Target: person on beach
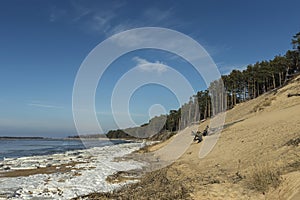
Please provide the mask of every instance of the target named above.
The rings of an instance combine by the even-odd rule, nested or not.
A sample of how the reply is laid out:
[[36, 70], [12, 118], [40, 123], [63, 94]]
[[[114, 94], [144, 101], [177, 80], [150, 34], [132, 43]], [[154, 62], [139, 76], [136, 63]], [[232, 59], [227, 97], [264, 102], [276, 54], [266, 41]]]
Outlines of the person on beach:
[[199, 131], [197, 131], [194, 138], [194, 141], [198, 141], [199, 144], [203, 139], [202, 136], [202, 133]]
[[205, 130], [203, 132], [203, 136], [207, 136], [208, 135], [208, 131], [209, 127], [208, 125]]

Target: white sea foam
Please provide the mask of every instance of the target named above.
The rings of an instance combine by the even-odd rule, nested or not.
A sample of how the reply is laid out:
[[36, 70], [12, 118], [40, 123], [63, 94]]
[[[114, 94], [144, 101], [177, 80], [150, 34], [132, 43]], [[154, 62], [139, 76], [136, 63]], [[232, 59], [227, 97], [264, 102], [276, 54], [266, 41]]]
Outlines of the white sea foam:
[[70, 171], [64, 173], [38, 174], [24, 177], [2, 178], [0, 176], [0, 198], [9, 199], [69, 199], [81, 195], [103, 191], [103, 192], [110, 191], [127, 183], [113, 184], [106, 182], [106, 177], [118, 171], [123, 171], [141, 168], [147, 164], [131, 160], [121, 161], [116, 162], [112, 160], [116, 157], [121, 157], [141, 148], [145, 144], [137, 143], [126, 143], [117, 145], [91, 148], [91, 149], [71, 151], [61, 154], [56, 154], [44, 156], [40, 156], [26, 157], [14, 159], [10, 159], [2, 161], [2, 171], [8, 167], [11, 169], [22, 169], [35, 168], [47, 166], [57, 166], [58, 169], [60, 164], [67, 164], [71, 162], [83, 162], [72, 167]]

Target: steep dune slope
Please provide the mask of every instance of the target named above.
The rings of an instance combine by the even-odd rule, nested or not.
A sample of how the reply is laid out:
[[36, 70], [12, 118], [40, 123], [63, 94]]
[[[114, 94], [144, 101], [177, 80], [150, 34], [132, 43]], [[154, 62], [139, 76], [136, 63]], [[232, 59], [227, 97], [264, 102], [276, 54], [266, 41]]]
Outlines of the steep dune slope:
[[[245, 199], [296, 200], [300, 199], [300, 96], [287, 97], [291, 94], [300, 94], [300, 75], [287, 85], [275, 91], [270, 92], [250, 101], [242, 103], [227, 112], [225, 126], [213, 150], [205, 158], [199, 159], [199, 151], [203, 143], [192, 143], [184, 154], [171, 165], [162, 169], [146, 174], [139, 183], [127, 187], [113, 193], [105, 194], [90, 194], [89, 199], [189, 199], [204, 200]], [[155, 152], [171, 142], [167, 141], [148, 149], [148, 151]], [[209, 123], [209, 119], [200, 125], [198, 129], [202, 131]], [[207, 136], [203, 140], [209, 140], [211, 136]], [[193, 137], [188, 133], [185, 137]]]
[[[194, 143], [183, 157], [171, 167], [179, 168], [185, 176], [201, 177], [193, 183], [193, 199], [287, 199], [298, 198], [300, 185], [300, 148], [298, 143], [300, 136], [300, 96], [288, 97], [288, 94], [300, 94], [300, 76], [286, 86], [280, 89], [261, 96], [258, 98], [238, 105], [233, 109], [227, 112], [225, 128], [222, 133], [214, 149], [208, 156], [203, 159], [196, 157], [201, 146]], [[279, 186], [275, 190], [271, 187], [261, 188], [256, 188], [260, 180], [252, 180], [254, 175], [260, 175], [261, 179], [266, 178], [269, 172], [274, 173], [274, 178], [278, 172], [281, 174], [278, 182]], [[207, 123], [200, 125], [199, 129], [203, 130]], [[259, 174], [262, 170], [263, 174]], [[272, 180], [270, 184], [272, 187]]]

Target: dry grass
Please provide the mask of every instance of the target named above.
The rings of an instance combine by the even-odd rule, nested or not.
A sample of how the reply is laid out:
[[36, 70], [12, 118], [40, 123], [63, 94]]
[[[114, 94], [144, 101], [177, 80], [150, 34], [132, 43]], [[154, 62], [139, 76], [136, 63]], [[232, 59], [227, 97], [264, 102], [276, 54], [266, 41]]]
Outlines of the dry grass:
[[151, 145], [148, 145], [141, 148], [135, 151], [134, 153], [147, 153], [151, 151], [149, 150], [151, 147], [157, 145], [155, 144]]
[[255, 190], [259, 192], [265, 193], [266, 192], [271, 188], [269, 187], [277, 188], [279, 185], [281, 181], [280, 174], [279, 170], [278, 170], [270, 165], [265, 164], [261, 164], [259, 165], [258, 165], [253, 168], [248, 176], [247, 181], [247, 186], [251, 189]]
[[271, 97], [273, 98], [265, 98], [264, 101], [261, 102], [255, 106], [254, 107], [252, 111], [252, 112], [256, 112], [264, 110], [266, 107], [271, 106], [273, 100], [275, 100], [275, 97]]
[[290, 146], [296, 146], [294, 147], [299, 146], [300, 142], [300, 137], [294, 139], [290, 139], [285, 145]]
[[142, 178], [140, 182], [130, 185], [124, 187], [120, 190], [109, 193], [96, 193], [85, 196], [92, 200], [105, 200], [109, 199], [124, 200], [149, 200], [166, 199], [164, 200], [171, 199], [190, 199], [190, 194], [189, 196], [190, 191], [179, 181], [170, 180], [167, 175], [168, 169], [169, 168], [165, 168], [160, 170], [148, 173]]
[[140, 172], [137, 170], [133, 170], [129, 171], [119, 171], [113, 174], [108, 176], [106, 179], [107, 182], [110, 183], [119, 183], [129, 181], [138, 180], [141, 176], [142, 172]]

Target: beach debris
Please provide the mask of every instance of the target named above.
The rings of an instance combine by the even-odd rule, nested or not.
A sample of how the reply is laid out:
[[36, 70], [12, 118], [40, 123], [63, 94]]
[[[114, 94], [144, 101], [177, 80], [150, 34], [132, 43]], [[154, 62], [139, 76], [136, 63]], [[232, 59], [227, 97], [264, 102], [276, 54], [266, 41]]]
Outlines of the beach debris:
[[292, 139], [287, 142], [286, 145], [289, 146], [298, 146], [300, 143], [300, 137], [298, 138]]
[[286, 96], [289, 98], [290, 97], [296, 96], [300, 96], [300, 94], [299, 93], [291, 94], [290, 93]]
[[124, 174], [127, 180], [117, 183], [110, 183], [106, 181], [106, 177], [119, 171], [127, 171], [136, 169], [140, 169], [147, 163], [144, 163], [128, 159], [116, 162], [115, 158], [124, 156], [137, 150], [141, 147], [141, 143], [138, 142], [134, 143], [128, 143], [116, 145], [100, 147], [96, 147], [84, 150], [76, 150], [58, 154], [17, 158], [7, 158], [0, 163], [0, 194], [0, 198], [9, 199], [52, 199], [70, 199], [81, 195], [85, 195], [96, 191], [111, 191], [120, 187], [126, 184], [136, 182], [135, 177], [128, 177]]

